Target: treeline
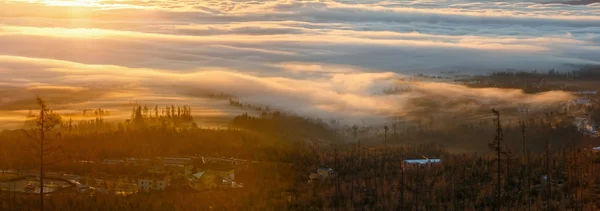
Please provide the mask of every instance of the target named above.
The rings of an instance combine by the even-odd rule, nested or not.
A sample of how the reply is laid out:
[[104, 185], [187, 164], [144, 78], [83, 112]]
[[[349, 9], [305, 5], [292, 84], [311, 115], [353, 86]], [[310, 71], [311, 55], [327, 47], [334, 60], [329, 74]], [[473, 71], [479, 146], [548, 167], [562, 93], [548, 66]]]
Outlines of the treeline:
[[[150, 107], [148, 105], [132, 107], [130, 118], [121, 122], [115, 121], [109, 121], [104, 118], [110, 115], [110, 112], [101, 108], [95, 109], [86, 109], [82, 110], [83, 117], [93, 117], [95, 118], [80, 120], [73, 120], [74, 114], [68, 114], [62, 115], [62, 121], [58, 129], [64, 133], [90, 133], [130, 130], [136, 128], [143, 128], [147, 127], [160, 128], [171, 128], [198, 127], [194, 120], [192, 110], [190, 106], [185, 105], [176, 107], [173, 105], [159, 108], [157, 105]], [[35, 117], [34, 113], [30, 112], [27, 118]], [[29, 120], [24, 126], [30, 127], [31, 123]]]
[[[387, 143], [396, 144], [407, 144], [434, 143], [442, 145], [452, 152], [488, 152], [487, 142], [482, 141], [482, 137], [493, 137], [495, 125], [492, 118], [488, 115], [483, 115], [476, 119], [470, 119], [458, 116], [436, 117], [432, 116], [413, 121], [393, 120], [384, 126], [388, 128], [387, 135]], [[526, 146], [535, 151], [543, 150], [542, 146], [548, 141], [555, 146], [560, 147], [570, 144], [571, 139], [578, 142], [590, 142], [592, 138], [583, 136], [573, 123], [573, 118], [564, 113], [558, 112], [548, 112], [537, 114], [518, 114], [505, 117], [502, 126], [505, 132], [506, 144], [518, 152]], [[386, 132], [383, 126], [356, 126], [356, 133], [351, 125], [344, 125], [336, 128], [337, 133], [347, 140], [360, 139], [363, 143], [378, 144], [383, 144]], [[529, 140], [523, 144], [520, 136], [523, 124], [527, 126]]]
[[281, 113], [275, 109], [271, 109], [269, 106], [263, 105], [258, 104], [244, 103], [239, 100], [231, 98], [229, 100], [229, 105], [235, 107], [245, 109], [252, 109], [260, 113], [265, 114], [272, 113], [270, 114], [277, 113]]
[[130, 121], [135, 125], [142, 126], [148, 123], [157, 123], [164, 124], [171, 123], [177, 125], [184, 123], [188, 123], [193, 122], [192, 110], [190, 106], [185, 105], [181, 108], [180, 106], [176, 107], [173, 105], [160, 108], [160, 114], [159, 112], [159, 108], [156, 104], [153, 109], [146, 105], [144, 106], [138, 106], [133, 108], [131, 114], [131, 119], [126, 121], [128, 122]]
[[283, 113], [276, 111], [272, 112], [262, 111], [259, 116], [253, 116], [246, 113], [237, 116], [230, 122], [229, 127], [232, 128], [240, 128], [279, 137], [287, 141], [302, 141], [326, 143], [331, 143], [339, 141], [341, 137], [339, 135], [331, 126], [322, 120], [306, 118], [295, 115]]
[[578, 79], [587, 80], [595, 80], [600, 79], [600, 67], [581, 67], [580, 70], [560, 72], [560, 71], [553, 69], [549, 70], [546, 72], [539, 72], [535, 70], [533, 71], [500, 71], [491, 73], [491, 76], [506, 77], [533, 77], [537, 78], [541, 77], [550, 78]]

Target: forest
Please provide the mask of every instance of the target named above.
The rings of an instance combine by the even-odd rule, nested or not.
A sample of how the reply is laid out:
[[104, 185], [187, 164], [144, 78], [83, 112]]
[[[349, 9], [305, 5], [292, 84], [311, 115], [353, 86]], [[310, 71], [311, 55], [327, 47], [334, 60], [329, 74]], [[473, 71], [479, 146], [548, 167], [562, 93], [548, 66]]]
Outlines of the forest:
[[[172, 156], [180, 157], [205, 155], [241, 158], [256, 161], [237, 173], [246, 187], [241, 189], [200, 192], [156, 192], [123, 196], [108, 194], [89, 195], [70, 191], [57, 192], [44, 196], [44, 210], [595, 210], [600, 208], [598, 182], [600, 156], [591, 147], [597, 139], [579, 133], [568, 117], [558, 111], [519, 119], [504, 119], [500, 111], [489, 111], [489, 118], [449, 125], [432, 117], [415, 122], [407, 122], [392, 118], [388, 124], [380, 126], [347, 125], [299, 116], [258, 106], [246, 105], [250, 111], [232, 118], [227, 128], [207, 129], [195, 124], [190, 106], [139, 106], [132, 109], [131, 118], [121, 122], [104, 121], [101, 108], [95, 112], [96, 119], [75, 122], [47, 109], [45, 114], [57, 125], [47, 130], [47, 148], [52, 150], [43, 159], [56, 162], [44, 167], [45, 171], [77, 173], [81, 175], [109, 173], [127, 175], [137, 175], [143, 170], [135, 168], [106, 167], [100, 164], [80, 164], [79, 160], [99, 161], [109, 158]], [[0, 131], [0, 169], [38, 169], [40, 164], [35, 144], [31, 144], [27, 133], [30, 129]], [[5, 210], [40, 210], [38, 195], [3, 191], [0, 194], [0, 209]], [[440, 158], [443, 164], [430, 168], [408, 168], [402, 161], [416, 158]], [[336, 176], [308, 184], [308, 174], [317, 167], [330, 167], [336, 171]], [[24, 124], [34, 128], [40, 117], [33, 112], [31, 121]], [[238, 102], [232, 101], [233, 106], [241, 106]]]

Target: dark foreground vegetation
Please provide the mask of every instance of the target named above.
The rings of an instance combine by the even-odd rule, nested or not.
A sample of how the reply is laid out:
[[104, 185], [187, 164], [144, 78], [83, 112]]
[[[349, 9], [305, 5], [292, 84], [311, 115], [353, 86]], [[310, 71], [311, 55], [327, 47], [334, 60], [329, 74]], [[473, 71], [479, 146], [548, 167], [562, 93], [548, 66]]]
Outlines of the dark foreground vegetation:
[[[64, 119], [48, 110], [48, 120], [55, 120], [56, 126], [45, 131], [47, 153], [43, 153], [44, 171], [67, 172], [83, 175], [115, 174], [120, 175], [137, 175], [144, 170], [135, 167], [102, 165], [100, 161], [109, 158], [173, 156], [200, 156], [233, 157], [255, 161], [236, 173], [238, 180], [245, 184], [245, 188], [196, 192], [173, 191], [141, 193], [125, 196], [109, 194], [92, 194], [66, 190], [44, 195], [44, 210], [531, 210], [599, 210], [600, 155], [589, 147], [597, 139], [581, 135], [573, 125], [571, 119], [558, 112], [512, 119], [501, 119], [500, 112], [490, 113], [489, 118], [476, 121], [447, 124], [448, 120], [429, 119], [418, 122], [393, 121], [382, 127], [345, 126], [264, 109], [256, 115], [244, 114], [234, 118], [227, 129], [202, 129], [195, 125], [190, 107], [169, 106], [164, 108], [141, 106], [133, 109], [131, 119], [120, 123], [104, 121], [100, 115], [94, 120], [75, 122]], [[39, 143], [31, 142], [28, 134], [37, 130], [5, 131], [0, 133], [0, 169], [36, 170], [40, 168]], [[1, 191], [0, 196], [0, 210], [40, 210], [40, 195]], [[325, 166], [337, 171], [336, 176], [308, 183], [308, 175], [313, 169]], [[403, 165], [403, 161], [415, 158], [441, 158], [442, 164], [429, 167]], [[81, 164], [81, 160], [97, 162]], [[25, 124], [34, 127], [39, 122]], [[32, 114], [33, 120], [40, 117]]]

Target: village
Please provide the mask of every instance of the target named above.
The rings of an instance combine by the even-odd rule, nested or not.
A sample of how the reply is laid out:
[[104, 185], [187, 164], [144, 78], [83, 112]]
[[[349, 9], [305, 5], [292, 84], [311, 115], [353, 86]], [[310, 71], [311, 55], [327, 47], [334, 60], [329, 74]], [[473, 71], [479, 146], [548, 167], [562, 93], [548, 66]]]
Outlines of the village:
[[[114, 159], [105, 159], [98, 163], [92, 161], [78, 160], [72, 161], [79, 164], [88, 165], [99, 164], [109, 168], [121, 168], [135, 167], [145, 169], [145, 171], [135, 175], [121, 174], [110, 174], [102, 171], [98, 177], [88, 175], [84, 176], [61, 172], [48, 172], [44, 174], [45, 181], [43, 187], [44, 193], [51, 193], [57, 191], [75, 191], [80, 193], [125, 195], [163, 191], [191, 191], [196, 192], [245, 187], [240, 183], [236, 182], [235, 174], [236, 170], [244, 169], [250, 161], [232, 158], [202, 157], [158, 157], [154, 159], [136, 158]], [[1, 170], [0, 175], [1, 180], [0, 185], [0, 190], [27, 193], [40, 193], [39, 171]]]

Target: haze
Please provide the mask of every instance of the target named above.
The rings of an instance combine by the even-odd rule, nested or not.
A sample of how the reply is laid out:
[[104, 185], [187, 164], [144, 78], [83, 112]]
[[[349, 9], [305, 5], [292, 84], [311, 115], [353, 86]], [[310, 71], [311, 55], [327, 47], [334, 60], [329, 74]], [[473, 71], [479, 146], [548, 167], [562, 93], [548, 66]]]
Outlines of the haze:
[[[133, 103], [147, 104], [178, 103], [191, 105], [198, 116], [224, 116], [235, 111], [227, 107], [227, 99], [206, 98], [211, 94], [228, 94], [245, 102], [267, 105], [308, 116], [324, 118], [343, 118], [356, 121], [367, 116], [407, 115], [412, 111], [429, 106], [413, 103], [413, 99], [426, 99], [434, 97], [444, 106], [449, 99], [438, 96], [453, 96], [476, 100], [482, 104], [490, 103], [514, 106], [522, 103], [541, 104], [556, 103], [573, 98], [562, 91], [529, 95], [519, 90], [475, 89], [439, 82], [398, 82], [400, 78], [418, 73], [437, 74], [444, 72], [459, 72], [463, 74], [481, 74], [508, 69], [545, 71], [549, 69], [572, 70], [587, 65], [600, 65], [600, 4], [559, 4], [554, 1], [379, 1], [375, 0], [305, 1], [295, 0], [263, 1], [236, 0], [168, 1], [115, 1], [91, 0], [69, 1], [52, 0], [38, 1], [2, 0], [0, 4], [0, 120], [7, 127], [20, 127], [27, 110], [35, 108], [35, 95], [43, 96], [59, 111], [101, 107], [116, 112], [116, 118], [127, 118]], [[416, 92], [384, 96], [383, 91], [399, 84], [414, 87]]]

